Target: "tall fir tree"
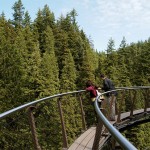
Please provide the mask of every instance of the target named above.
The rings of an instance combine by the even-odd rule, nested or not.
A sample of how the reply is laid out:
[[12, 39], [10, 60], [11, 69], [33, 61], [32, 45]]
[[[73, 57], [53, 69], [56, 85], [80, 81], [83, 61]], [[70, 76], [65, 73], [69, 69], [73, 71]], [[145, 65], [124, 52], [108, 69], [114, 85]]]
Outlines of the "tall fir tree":
[[126, 46], [127, 46], [125, 37], [123, 37], [123, 38], [120, 45], [118, 52], [117, 50], [118, 56], [118, 62], [117, 73], [118, 73], [117, 75], [120, 83], [118, 83], [118, 86], [131, 86], [130, 80], [128, 74], [129, 76], [129, 73], [127, 69], [126, 58]]
[[[72, 143], [76, 136], [76, 135], [79, 131], [80, 128], [81, 130], [81, 121], [79, 105], [79, 101], [73, 97], [69, 96], [65, 96], [67, 97], [62, 98], [63, 110], [65, 117], [65, 122], [68, 138], [68, 142], [71, 143]], [[76, 88], [75, 81], [76, 83], [76, 73], [74, 61], [71, 53], [69, 49], [64, 49], [62, 64], [63, 65], [62, 72], [61, 76], [60, 81], [61, 92], [66, 92], [75, 90]]]
[[42, 96], [46, 96], [56, 94], [59, 90], [59, 73], [57, 61], [55, 54], [54, 47], [54, 38], [52, 30], [50, 26], [47, 26], [47, 28], [44, 33], [44, 35], [43, 37], [45, 41], [44, 50], [45, 52], [42, 59], [41, 73], [43, 78], [43, 83], [41, 88], [42, 92], [41, 91]]
[[[58, 94], [59, 92], [59, 73], [57, 61], [54, 50], [54, 38], [52, 30], [50, 26], [47, 26], [46, 30], [43, 33], [43, 38], [45, 42], [43, 49], [44, 51], [42, 59], [41, 68], [41, 78], [40, 93], [40, 97], [53, 96], [51, 95]], [[58, 148], [61, 147], [61, 141], [60, 136], [61, 138], [60, 132], [61, 132], [59, 115], [58, 112], [58, 108], [57, 104], [56, 99], [52, 99], [48, 101], [47, 100], [46, 104], [44, 103], [41, 105], [39, 105], [40, 110], [39, 119], [38, 121], [39, 125], [38, 124], [39, 131], [42, 135], [40, 138], [41, 142], [42, 140], [42, 145], [43, 149], [47, 149], [50, 147], [55, 147], [56, 149], [60, 149]], [[54, 130], [57, 125], [57, 130], [54, 131]], [[48, 119], [51, 121], [44, 121]], [[55, 145], [55, 143], [56, 142], [59, 144]], [[43, 116], [44, 113], [44, 118]], [[51, 141], [50, 139], [51, 137]]]
[[26, 11], [24, 17], [23, 22], [23, 26], [26, 27], [27, 26], [31, 26], [31, 18], [28, 11]]
[[52, 13], [48, 5], [45, 5], [43, 9], [42, 8], [42, 13], [43, 21], [44, 29], [48, 28], [46, 27], [49, 26], [53, 29], [55, 28], [55, 17], [53, 11]]
[[135, 64], [137, 79], [137, 84], [138, 86], [145, 85], [149, 85], [150, 81], [150, 68], [148, 64], [150, 64], [150, 41], [145, 41], [145, 43], [141, 43], [141, 52], [137, 57], [137, 63]]
[[38, 38], [40, 51], [41, 55], [44, 53], [43, 44], [44, 46], [43, 37], [42, 39], [43, 35], [43, 31], [45, 31], [44, 28], [43, 19], [42, 12], [39, 8], [37, 15], [36, 19], [35, 19], [33, 24], [34, 28], [35, 31]]
[[92, 60], [88, 58], [90, 57], [88, 51], [88, 50], [89, 49], [85, 50], [83, 59], [82, 70], [80, 73], [80, 78], [82, 78], [82, 86], [85, 87], [85, 84], [87, 80], [91, 80], [91, 81], [95, 82], [95, 78], [93, 69], [92, 68], [92, 63], [90, 61]]
[[77, 24], [76, 19], [77, 13], [75, 9], [74, 9], [69, 13], [67, 14], [66, 18], [64, 18], [63, 22], [66, 23], [68, 28], [66, 30], [66, 27], [64, 23], [65, 28], [62, 26], [63, 29], [67, 31], [68, 39], [68, 47], [70, 50], [74, 59], [75, 63], [76, 69], [79, 69], [79, 65], [78, 65], [81, 58], [80, 59], [81, 52], [82, 54], [83, 48], [82, 39], [80, 33], [79, 28]]
[[113, 39], [111, 37], [108, 42], [107, 48], [106, 52], [108, 53], [106, 53], [107, 57], [105, 64], [106, 71], [106, 75], [110, 78], [115, 81], [117, 76], [116, 77], [117, 70], [116, 72], [117, 58], [117, 54], [115, 48], [115, 43]]
[[16, 35], [13, 28], [8, 22], [5, 18], [5, 16], [3, 12], [2, 15], [0, 17], [0, 29], [1, 27], [0, 38], [0, 74], [1, 78], [0, 79], [0, 88], [1, 94], [0, 98], [1, 106], [1, 111], [5, 111], [8, 109], [13, 108], [13, 106], [15, 102], [12, 102], [14, 97], [13, 92], [13, 86], [15, 85], [14, 80], [15, 75], [15, 71], [18, 70], [18, 72], [16, 75], [16, 76], [18, 75], [18, 81], [21, 77], [20, 78], [19, 74], [21, 74], [21, 70], [19, 68], [19, 60], [18, 52], [14, 50], [13, 43], [14, 43], [14, 39]]
[[43, 54], [45, 52], [44, 49], [44, 44], [45, 42], [43, 38], [44, 32], [46, 30], [47, 26], [50, 26], [52, 29], [55, 28], [55, 17], [53, 13], [54, 12], [51, 12], [48, 6], [49, 5], [45, 5], [43, 9], [38, 11], [37, 16], [37, 17], [34, 22], [34, 26], [36, 26], [38, 34], [38, 39], [39, 41], [41, 54]]
[[60, 28], [58, 25], [54, 32], [55, 42], [55, 51], [58, 62], [59, 70], [59, 78], [60, 78], [62, 71], [63, 66], [62, 64], [64, 49], [66, 49], [68, 46], [67, 34], [61, 29]]
[[30, 29], [30, 25], [26, 25], [26, 26], [23, 30], [24, 37], [27, 50], [27, 55], [25, 60], [26, 62], [26, 72], [27, 76], [25, 84], [25, 90], [27, 95], [26, 96], [28, 99], [28, 101], [31, 101], [38, 98], [40, 93], [40, 86], [41, 82], [40, 77], [40, 70], [41, 60], [39, 46], [37, 39], [35, 37], [34, 32], [33, 34], [31, 27]]
[[60, 84], [62, 91], [71, 91], [76, 89], [75, 83], [76, 81], [76, 72], [73, 58], [71, 53], [69, 49], [65, 48], [67, 49], [64, 49], [62, 62], [62, 73], [60, 78], [61, 80]]
[[13, 25], [17, 28], [22, 26], [23, 25], [24, 11], [25, 8], [24, 7], [21, 0], [17, 0], [19, 1], [15, 2], [12, 8], [14, 11], [13, 16], [13, 20], [11, 21]]

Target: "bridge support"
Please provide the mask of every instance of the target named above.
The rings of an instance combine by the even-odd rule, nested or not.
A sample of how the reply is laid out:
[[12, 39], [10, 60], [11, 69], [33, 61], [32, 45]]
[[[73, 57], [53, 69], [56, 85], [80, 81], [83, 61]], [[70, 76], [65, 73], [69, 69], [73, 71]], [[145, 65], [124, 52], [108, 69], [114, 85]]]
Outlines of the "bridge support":
[[132, 102], [131, 108], [130, 117], [131, 119], [133, 117], [133, 113], [135, 105], [136, 97], [136, 91], [134, 91], [134, 94], [132, 98], [132, 96], [131, 89], [130, 91], [130, 98]]
[[117, 119], [117, 123], [120, 123], [121, 119], [120, 121], [121, 117], [121, 112], [122, 108], [125, 95], [125, 90], [123, 90], [122, 93], [121, 101], [119, 107], [118, 115]]
[[81, 110], [82, 122], [82, 128], [85, 132], [86, 128], [85, 117], [84, 109], [83, 111], [83, 106], [82, 102], [81, 95], [79, 95], [80, 99], [80, 106]]
[[60, 97], [57, 101], [60, 115], [61, 122], [62, 128], [63, 144], [63, 150], [66, 150], [68, 147], [67, 137], [65, 125], [64, 120], [62, 109], [61, 104], [61, 99]]
[[150, 107], [150, 96], [149, 92], [150, 94], [149, 89], [146, 89], [144, 92], [144, 101], [145, 103], [144, 112], [146, 112], [148, 107]]
[[[93, 145], [92, 150], [98, 150], [99, 148], [99, 142], [102, 134], [103, 124], [101, 120], [99, 119], [98, 118], [98, 123], [96, 127], [96, 131]], [[102, 109], [103, 114], [106, 116], [106, 111], [105, 113], [104, 109]]]
[[37, 150], [41, 150], [41, 148], [38, 142], [38, 140], [36, 130], [35, 122], [33, 113], [33, 109], [35, 109], [35, 107], [31, 106], [29, 108], [28, 106], [28, 110], [27, 108], [29, 115], [29, 120], [31, 128], [32, 136], [34, 145], [34, 149]]

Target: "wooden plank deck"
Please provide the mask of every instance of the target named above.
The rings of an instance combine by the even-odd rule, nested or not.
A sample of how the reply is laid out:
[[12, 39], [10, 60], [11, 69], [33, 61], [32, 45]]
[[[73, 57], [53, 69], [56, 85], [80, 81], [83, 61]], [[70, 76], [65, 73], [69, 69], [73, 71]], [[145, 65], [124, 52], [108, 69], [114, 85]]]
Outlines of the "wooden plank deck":
[[[91, 127], [82, 134], [81, 135], [81, 136], [77, 138], [74, 142], [68, 149], [69, 150], [92, 150], [92, 148], [94, 140], [96, 129], [96, 127]], [[122, 113], [121, 115], [121, 119], [124, 119], [130, 116], [130, 112], [125, 112], [127, 113]], [[105, 140], [107, 137], [102, 136], [99, 143], [101, 144], [99, 145], [104, 145], [102, 144], [106, 141]], [[135, 114], [139, 114], [143, 112], [144, 110], [142, 109], [140, 110], [136, 110], [132, 113], [135, 115]], [[112, 121], [109, 123], [113, 124], [117, 121]], [[150, 107], [149, 109], [146, 111], [150, 111]], [[116, 117], [117, 119], [117, 116]]]
[[95, 134], [96, 127], [92, 127], [87, 130], [77, 139], [75, 141], [70, 147], [68, 150], [79, 150], [80, 149], [81, 150], [85, 148], [88, 143], [89, 140], [93, 139], [93, 134]]

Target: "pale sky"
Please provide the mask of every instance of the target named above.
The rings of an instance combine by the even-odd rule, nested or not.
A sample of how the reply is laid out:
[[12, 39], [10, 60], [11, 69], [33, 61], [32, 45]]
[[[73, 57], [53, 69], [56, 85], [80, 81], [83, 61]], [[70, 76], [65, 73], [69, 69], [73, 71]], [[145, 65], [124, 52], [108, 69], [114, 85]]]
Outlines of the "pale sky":
[[[36, 18], [36, 15], [39, 9], [43, 9], [46, 4], [49, 6], [50, 10], [54, 13], [56, 20], [60, 17], [61, 13], [64, 15], [69, 12], [74, 8], [77, 12], [78, 16], [76, 18], [81, 30], [82, 28], [87, 35], [93, 42], [95, 50], [96, 49], [99, 51], [103, 51], [107, 49], [108, 40], [111, 38], [115, 41], [115, 48], [118, 48], [124, 36], [126, 39], [127, 44], [134, 42], [142, 41], [147, 40], [150, 36], [150, 0], [22, 0], [23, 6], [25, 7], [25, 11], [28, 11], [31, 17], [32, 21]], [[0, 0], [0, 15], [3, 11], [5, 13], [6, 19], [12, 19], [13, 12], [12, 7], [17, 0]]]

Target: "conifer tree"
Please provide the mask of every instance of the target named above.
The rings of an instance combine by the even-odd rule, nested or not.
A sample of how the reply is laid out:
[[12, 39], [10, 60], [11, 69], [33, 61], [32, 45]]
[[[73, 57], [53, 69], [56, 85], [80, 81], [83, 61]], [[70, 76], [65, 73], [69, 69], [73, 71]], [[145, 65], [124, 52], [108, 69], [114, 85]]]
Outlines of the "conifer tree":
[[23, 26], [26, 26], [24, 27], [29, 26], [31, 25], [31, 18], [28, 12], [29, 11], [26, 11], [24, 17], [23, 22]]
[[84, 49], [83, 44], [84, 46], [83, 42], [83, 38], [82, 40], [81, 34], [79, 30], [79, 27], [77, 26], [76, 17], [75, 19], [75, 14], [77, 15], [75, 11], [76, 10], [72, 10], [69, 14], [71, 18], [70, 17], [71, 24], [70, 31], [68, 28], [68, 46], [71, 52], [74, 59], [75, 64], [77, 72], [77, 76], [79, 76], [79, 72], [81, 68], [81, 65], [83, 57], [83, 53]]
[[[25, 62], [26, 54], [27, 51], [23, 36], [22, 31], [18, 31], [18, 32], [17, 36], [13, 28], [8, 22], [4, 20], [3, 19], [2, 23], [0, 18], [0, 28], [2, 29], [0, 33], [0, 39], [1, 37], [0, 44], [0, 65], [0, 74], [1, 78], [0, 83], [1, 84], [0, 89], [1, 93], [0, 102], [2, 102], [1, 109], [2, 113], [3, 112], [16, 107], [24, 103], [26, 99], [25, 98], [24, 85], [26, 77]], [[26, 127], [25, 119], [26, 117], [21, 118], [23, 119], [16, 120], [17, 117], [22, 117], [21, 112], [17, 112], [14, 116], [9, 116], [9, 118], [5, 120], [2, 121], [4, 121], [6, 126], [4, 126], [3, 131], [0, 136], [5, 138], [2, 139], [1, 144], [2, 144], [0, 147], [3, 149], [10, 149], [13, 147], [14, 149], [18, 149], [20, 147], [24, 147], [26, 142], [26, 138], [30, 139], [29, 138], [29, 134], [26, 130], [25, 125]], [[19, 134], [21, 130], [20, 131], [20, 127], [22, 129], [24, 133], [27, 133], [24, 137], [23, 134]], [[19, 142], [17, 142], [18, 140], [19, 138]], [[9, 123], [12, 122], [12, 124]], [[15, 140], [15, 145], [14, 143]], [[29, 143], [30, 145], [30, 140]]]
[[91, 80], [91, 81], [95, 82], [94, 71], [92, 68], [92, 65], [90, 57], [88, 52], [88, 48], [86, 51], [85, 49], [84, 57], [83, 58], [82, 71], [80, 75], [80, 78], [82, 78], [82, 84], [84, 87], [87, 80]]
[[43, 31], [45, 31], [44, 28], [43, 20], [42, 13], [42, 12], [39, 8], [36, 19], [34, 21], [34, 30], [36, 30], [36, 34], [38, 38], [40, 51], [42, 56], [43, 52], [44, 54], [43, 46], [44, 42], [43, 44], [43, 37], [42, 39], [43, 35]]
[[83, 51], [81, 53], [80, 58], [81, 56], [80, 61], [81, 61], [80, 63], [79, 78], [78, 80], [83, 81], [79, 83], [78, 86], [83, 88], [84, 86], [85, 88], [85, 84], [87, 80], [91, 80], [91, 81], [95, 82], [95, 70], [96, 70], [94, 65], [96, 64], [92, 63], [95, 61], [93, 52], [90, 46], [89, 41], [84, 32], [83, 31], [82, 29], [81, 31], [81, 35], [82, 41]]
[[55, 34], [54, 33], [55, 41], [55, 52], [57, 57], [59, 69], [59, 78], [60, 78], [63, 66], [62, 64], [64, 49], [65, 49], [69, 46], [68, 45], [67, 35], [58, 25], [54, 32]]
[[31, 101], [39, 97], [40, 91], [40, 87], [39, 87], [41, 83], [40, 76], [40, 70], [41, 60], [39, 46], [37, 39], [36, 39], [34, 34], [33, 34], [32, 30], [29, 25], [25, 25], [27, 26], [23, 29], [24, 39], [25, 37], [25, 42], [27, 50], [27, 55], [25, 60], [26, 62], [27, 67], [26, 68], [26, 72], [27, 76], [25, 84], [26, 95], [27, 93], [26, 97], [28, 97], [28, 101]]
[[13, 29], [10, 24], [9, 24], [5, 18], [5, 16], [3, 12], [0, 17], [0, 30], [1, 28], [0, 37], [0, 77], [1, 75], [0, 82], [0, 90], [1, 94], [0, 98], [1, 106], [1, 111], [5, 111], [9, 108], [13, 108], [14, 103], [12, 103], [12, 97], [15, 98], [12, 96], [10, 91], [14, 92], [13, 91], [13, 87], [14, 85], [13, 80], [14, 82], [13, 76], [14, 78], [13, 74], [15, 73], [15, 70], [18, 70], [18, 74], [20, 71], [17, 60], [18, 58], [18, 54], [17, 52], [13, 50], [13, 43], [15, 35], [15, 33]]
[[43, 77], [43, 86], [41, 90], [44, 90], [40, 93], [44, 96], [52, 95], [57, 93], [59, 89], [59, 74], [57, 60], [55, 55], [54, 46], [54, 38], [53, 33], [51, 27], [47, 26], [47, 28], [44, 33], [44, 35], [43, 37], [45, 41], [44, 48], [45, 53], [44, 54], [42, 60], [41, 72]]
[[76, 79], [76, 72], [74, 64], [74, 61], [71, 53], [69, 49], [64, 49], [62, 62], [62, 72], [60, 80], [61, 79], [60, 87], [61, 86], [63, 91], [66, 90], [64, 91], [68, 90], [66, 91], [71, 91], [76, 89], [75, 83]]
[[[84, 49], [83, 59], [79, 78], [80, 83], [78, 83], [78, 86], [84, 88], [84, 90], [86, 86], [86, 82], [89, 80], [91, 80], [95, 85], [95, 71], [92, 64], [92, 59], [89, 46], [88, 43], [85, 42], [86, 49]], [[89, 95], [86, 95], [82, 98], [84, 99], [83, 103], [85, 107], [84, 108], [86, 120], [88, 126], [92, 124], [93, 124], [94, 118], [95, 120], [94, 113], [94, 109], [92, 105], [91, 104], [90, 98]]]
[[[20, 102], [19, 99], [16, 103], [17, 105], [17, 103], [21, 105], [21, 104], [25, 102], [30, 97], [26, 97], [25, 93], [27, 92], [25, 91], [24, 91], [25, 86], [28, 76], [27, 72], [29, 71], [27, 71], [28, 65], [28, 50], [26, 44], [24, 35], [23, 30], [21, 27], [19, 30], [18, 28], [16, 39], [15, 37], [14, 46], [14, 52], [15, 50], [18, 54], [19, 59], [18, 63], [19, 62], [18, 66], [22, 72], [20, 82], [16, 77], [16, 81], [21, 85], [18, 85], [18, 88], [22, 88], [19, 90], [20, 89], [16, 90], [19, 91], [15, 94], [19, 94], [17, 95], [21, 98], [18, 98], [22, 100]], [[13, 83], [16, 85], [17, 85], [17, 83]], [[23, 94], [23, 95], [21, 94], [22, 92]]]
[[36, 20], [35, 18], [34, 25], [36, 26], [38, 33], [38, 39], [39, 41], [41, 54], [42, 54], [46, 51], [44, 51], [44, 46], [45, 42], [43, 38], [44, 32], [46, 30], [47, 26], [50, 26], [52, 29], [55, 28], [55, 18], [53, 13], [52, 13], [47, 5], [45, 5], [43, 9], [38, 11], [37, 16]]
[[98, 67], [95, 71], [96, 75], [96, 82], [98, 85], [102, 85], [102, 80], [100, 80], [99, 76], [102, 72], [104, 75], [106, 71], [106, 67], [105, 69], [104, 65], [106, 57], [105, 53], [104, 52], [100, 52], [98, 55]]
[[150, 47], [149, 49], [150, 45], [150, 41], [145, 41], [145, 43], [141, 43], [141, 52], [137, 57], [137, 63], [135, 65], [136, 71], [137, 85], [149, 85], [150, 81], [150, 66], [149, 68], [150, 60], [150, 53], [149, 55]]
[[[72, 9], [70, 13], [68, 15], [70, 16], [71, 22], [74, 27], [74, 28], [77, 27], [76, 16], [78, 16], [77, 11], [74, 9]], [[76, 28], [76, 29], [77, 30], [79, 28]]]
[[46, 27], [49, 26], [53, 29], [55, 26], [55, 17], [53, 12], [51, 12], [48, 5], [45, 5], [43, 9], [42, 8], [42, 13], [43, 21], [44, 29], [48, 28]]
[[[63, 105], [63, 111], [65, 115], [65, 123], [67, 131], [68, 138], [68, 142], [70, 143], [74, 140], [76, 135], [81, 127], [81, 120], [80, 116], [79, 101], [78, 103], [77, 99], [70, 97], [72, 96], [67, 96], [62, 99]], [[62, 64], [63, 66], [61, 73], [62, 72], [61, 76], [60, 81], [61, 92], [66, 92], [75, 90], [76, 88], [75, 81], [76, 83], [76, 73], [74, 61], [71, 53], [69, 49], [64, 49]]]
[[15, 2], [12, 8], [14, 10], [12, 24], [17, 28], [22, 26], [23, 24], [24, 10], [25, 9], [23, 5], [21, 0], [17, 0], [19, 1]]
[[[58, 94], [59, 92], [59, 75], [58, 66], [54, 50], [54, 38], [52, 30], [50, 26], [47, 26], [46, 30], [43, 33], [43, 38], [45, 42], [43, 46], [44, 53], [43, 54], [41, 66], [41, 78], [40, 93], [40, 97], [53, 96], [51, 95]], [[39, 123], [38, 127], [41, 134], [44, 132], [43, 136], [41, 136], [40, 140], [42, 141], [42, 145], [44, 149], [48, 149], [50, 147], [54, 147], [58, 149], [60, 146], [61, 148], [61, 138], [60, 140], [61, 134], [60, 136], [61, 129], [59, 125], [60, 124], [60, 120], [58, 115], [58, 108], [57, 104], [56, 99], [54, 99], [47, 101], [46, 104], [44, 103], [41, 105], [39, 105], [40, 111], [38, 123]], [[57, 130], [55, 130], [55, 128], [57, 125]], [[45, 120], [49, 119], [49, 121], [48, 122]], [[55, 145], [55, 143], [56, 142], [59, 144]], [[44, 113], [44, 117], [43, 115]]]
[[128, 72], [128, 75], [130, 79], [131, 85], [134, 86], [136, 85], [136, 81], [135, 78], [136, 80], [136, 76], [135, 72], [136, 74], [135, 69], [136, 71], [135, 65], [137, 62], [137, 55], [138, 57], [137, 49], [137, 45], [136, 45], [133, 43], [132, 42], [130, 46], [126, 48], [127, 54], [125, 60], [126, 58], [126, 64]]
[[123, 37], [123, 38], [120, 45], [118, 52], [117, 50], [118, 56], [118, 62], [117, 73], [118, 73], [117, 75], [120, 82], [118, 86], [131, 86], [130, 80], [129, 77], [129, 73], [127, 69], [126, 58], [127, 53], [126, 52], [126, 46], [127, 46], [125, 37]]
[[[84, 43], [83, 45], [83, 40], [81, 36], [82, 36], [79, 30], [79, 28], [77, 24], [76, 19], [77, 13], [75, 9], [74, 8], [71, 12], [67, 13], [66, 17], [62, 16], [60, 18], [58, 22], [58, 24], [59, 28], [65, 31], [66, 35], [67, 46], [70, 50], [73, 57], [75, 63], [76, 71], [77, 78], [79, 78], [79, 73], [81, 69], [81, 67], [83, 56], [83, 52], [84, 46], [83, 48]], [[78, 83], [78, 80], [77, 81]]]
[[111, 37], [109, 41], [108, 40], [107, 51], [106, 49], [107, 55], [106, 53], [107, 57], [105, 65], [106, 71], [106, 75], [110, 78], [115, 81], [117, 79], [114, 79], [118, 76], [114, 75], [118, 72], [116, 72], [117, 58], [117, 54], [115, 50], [115, 43], [113, 39]]

